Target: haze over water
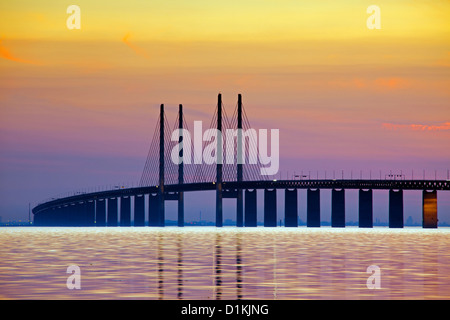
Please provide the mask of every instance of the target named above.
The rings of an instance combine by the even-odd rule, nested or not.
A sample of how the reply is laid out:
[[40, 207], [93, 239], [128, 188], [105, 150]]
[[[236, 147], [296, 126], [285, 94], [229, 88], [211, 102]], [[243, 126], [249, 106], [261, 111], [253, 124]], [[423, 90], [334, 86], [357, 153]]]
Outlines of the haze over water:
[[[225, 227], [220, 229], [212, 227], [156, 228], [143, 227], [89, 228], [51, 227], [0, 228], [0, 299], [269, 299], [450, 299], [450, 228], [428, 229], [415, 228], [393, 229], [384, 228], [362, 229], [349, 227], [342, 229], [325, 227], [317, 228], [245, 228]], [[68, 290], [66, 283], [69, 276], [66, 268], [71, 265], [78, 265], [81, 271], [81, 289]], [[377, 265], [381, 271], [381, 289], [368, 289], [366, 282], [371, 273], [366, 272], [369, 265]]]

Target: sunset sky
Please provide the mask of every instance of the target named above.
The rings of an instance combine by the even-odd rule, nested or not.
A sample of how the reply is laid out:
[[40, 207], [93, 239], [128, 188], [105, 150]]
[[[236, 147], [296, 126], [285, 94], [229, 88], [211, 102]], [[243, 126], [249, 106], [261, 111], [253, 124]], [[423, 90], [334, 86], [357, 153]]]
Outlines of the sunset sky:
[[[92, 187], [139, 182], [161, 103], [166, 105], [169, 122], [174, 123], [178, 103], [184, 104], [187, 121], [204, 120], [209, 124], [216, 105], [217, 94], [221, 91], [228, 114], [232, 114], [240, 92], [250, 121], [255, 128], [280, 129], [280, 173], [283, 178], [296, 172], [319, 172], [319, 177], [344, 170], [345, 177], [367, 177], [393, 172], [422, 179], [424, 169], [427, 179], [446, 179], [450, 165], [450, 1], [314, 1], [292, 0], [187, 1], [173, 0], [149, 1], [51, 1], [14, 0], [0, 2], [0, 215], [4, 219], [28, 219], [28, 206], [62, 193]], [[81, 29], [69, 30], [66, 24], [68, 5], [77, 4], [81, 10]], [[380, 7], [381, 29], [367, 29], [367, 7], [374, 4]], [[439, 192], [439, 218], [450, 223], [450, 194]], [[422, 207], [411, 204], [413, 218], [419, 221]], [[196, 217], [200, 208], [193, 199], [189, 219]], [[214, 209], [213, 205], [205, 209], [206, 214]]]

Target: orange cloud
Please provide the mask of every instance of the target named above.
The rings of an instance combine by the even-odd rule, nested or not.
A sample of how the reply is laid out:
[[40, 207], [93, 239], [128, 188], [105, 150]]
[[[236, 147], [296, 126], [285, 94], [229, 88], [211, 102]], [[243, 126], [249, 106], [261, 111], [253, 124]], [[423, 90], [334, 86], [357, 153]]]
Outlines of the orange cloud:
[[408, 81], [406, 79], [402, 78], [395, 77], [391, 77], [389, 78], [379, 78], [374, 81], [375, 85], [379, 87], [390, 89], [395, 89], [402, 88], [408, 85]]
[[382, 127], [389, 130], [406, 129], [417, 131], [439, 131], [450, 130], [450, 122], [446, 122], [440, 125], [434, 125], [412, 124], [400, 124], [384, 123], [383, 122]]
[[143, 57], [147, 59], [149, 59], [149, 57], [147, 53], [140, 48], [129, 42], [130, 34], [131, 33], [127, 33], [122, 39], [123, 42], [129, 47], [138, 55]]
[[331, 85], [344, 88], [368, 89], [385, 90], [401, 89], [411, 85], [411, 81], [409, 79], [397, 77], [385, 77], [373, 79], [364, 78], [358, 77], [350, 79], [343, 79], [333, 80], [329, 82]]
[[0, 38], [0, 57], [1, 57], [5, 59], [21, 63], [35, 64], [39, 64], [37, 62], [16, 57], [13, 55], [11, 53], [2, 43], [3, 39]]

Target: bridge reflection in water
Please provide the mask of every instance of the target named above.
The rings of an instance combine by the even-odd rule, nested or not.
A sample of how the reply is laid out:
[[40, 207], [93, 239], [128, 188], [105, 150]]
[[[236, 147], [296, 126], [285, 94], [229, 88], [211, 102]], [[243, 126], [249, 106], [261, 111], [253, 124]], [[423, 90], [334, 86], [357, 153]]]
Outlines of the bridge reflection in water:
[[[159, 145], [152, 143], [139, 187], [118, 189], [77, 195], [48, 201], [33, 208], [34, 224], [40, 226], [130, 226], [133, 216], [134, 226], [147, 226], [161, 227], [165, 225], [165, 201], [178, 201], [178, 226], [185, 226], [184, 209], [184, 192], [216, 191], [215, 223], [217, 227], [223, 227], [223, 199], [229, 198], [236, 199], [236, 227], [255, 227], [257, 223], [257, 201], [256, 190], [264, 190], [264, 227], [276, 227], [278, 222], [276, 190], [282, 188], [285, 192], [285, 202], [284, 219], [286, 227], [298, 227], [298, 212], [297, 189], [307, 189], [307, 227], [320, 227], [320, 189], [331, 189], [331, 221], [333, 227], [345, 227], [345, 212], [346, 208], [345, 191], [349, 189], [359, 189], [359, 227], [373, 227], [373, 190], [389, 190], [389, 228], [402, 228], [404, 218], [403, 193], [407, 190], [421, 190], [423, 194], [422, 219], [424, 228], [438, 228], [437, 203], [437, 190], [450, 191], [450, 180], [381, 180], [370, 179], [280, 180], [263, 180], [257, 175], [253, 164], [237, 164], [229, 168], [222, 164], [216, 164], [215, 172], [208, 168], [196, 167], [189, 172], [189, 167], [181, 162], [176, 169], [171, 161], [167, 125], [165, 120], [164, 105], [161, 105], [157, 128], [153, 142], [159, 141]], [[239, 95], [236, 113], [237, 119], [235, 129], [248, 129], [249, 125], [244, 115], [241, 95]], [[214, 121], [217, 129], [223, 130], [227, 122], [222, 114], [223, 110], [222, 97], [219, 93]], [[183, 129], [185, 125], [182, 105], [180, 105], [177, 119], [178, 129]], [[243, 147], [243, 137], [238, 135], [238, 149]], [[179, 149], [181, 157], [184, 149]], [[177, 142], [182, 142], [182, 135]], [[236, 154], [242, 153], [242, 148]], [[202, 172], [207, 171], [206, 177]], [[152, 176], [157, 172], [159, 176]], [[171, 180], [167, 183], [170, 174]]]
[[[9, 272], [0, 273], [1, 298], [24, 299], [180, 299], [224, 299], [411, 299], [450, 299], [450, 257], [447, 249], [450, 244], [449, 229], [444, 227], [434, 230], [418, 228], [394, 229], [376, 227], [371, 229], [350, 228], [262, 228], [211, 227], [121, 228], [83, 228], [6, 228], [0, 235], [1, 243], [18, 244], [0, 247], [3, 268]], [[81, 290], [68, 290], [65, 285], [68, 275], [65, 268], [75, 263], [81, 269]], [[372, 265], [379, 266], [381, 273], [381, 289], [367, 289], [366, 281], [371, 274], [366, 269]]]

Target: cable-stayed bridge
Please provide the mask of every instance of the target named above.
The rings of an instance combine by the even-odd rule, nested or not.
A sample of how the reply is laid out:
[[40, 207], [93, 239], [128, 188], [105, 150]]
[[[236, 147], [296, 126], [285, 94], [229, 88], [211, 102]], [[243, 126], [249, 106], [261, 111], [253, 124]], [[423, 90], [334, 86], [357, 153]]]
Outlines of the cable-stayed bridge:
[[[437, 190], [450, 190], [450, 181], [446, 180], [326, 179], [276, 180], [268, 170], [268, 146], [260, 143], [265, 142], [252, 128], [243, 107], [242, 96], [238, 94], [238, 99], [233, 115], [229, 118], [224, 107], [221, 94], [219, 93], [215, 112], [207, 131], [195, 126], [193, 131], [188, 127], [183, 112], [183, 106], [179, 105], [176, 122], [171, 128], [165, 114], [164, 105], [160, 105], [160, 114], [150, 146], [139, 186], [86, 193], [51, 200], [33, 207], [34, 226], [149, 226], [161, 227], [165, 225], [165, 201], [174, 201], [178, 203], [178, 226], [185, 226], [184, 205], [184, 192], [215, 191], [215, 223], [217, 227], [223, 227], [223, 199], [230, 198], [236, 199], [236, 227], [257, 227], [257, 190], [264, 190], [264, 227], [276, 227], [278, 222], [277, 201], [277, 189], [283, 189], [285, 197], [284, 220], [286, 227], [298, 227], [298, 189], [307, 189], [307, 227], [320, 227], [320, 201], [322, 189], [331, 189], [331, 227], [345, 227], [345, 191], [349, 189], [359, 189], [358, 215], [360, 227], [373, 227], [373, 190], [389, 190], [389, 228], [402, 228], [404, 224], [403, 192], [410, 190], [422, 190], [422, 224], [424, 228], [437, 228], [438, 223], [437, 204]], [[207, 147], [203, 148], [206, 141]]]

